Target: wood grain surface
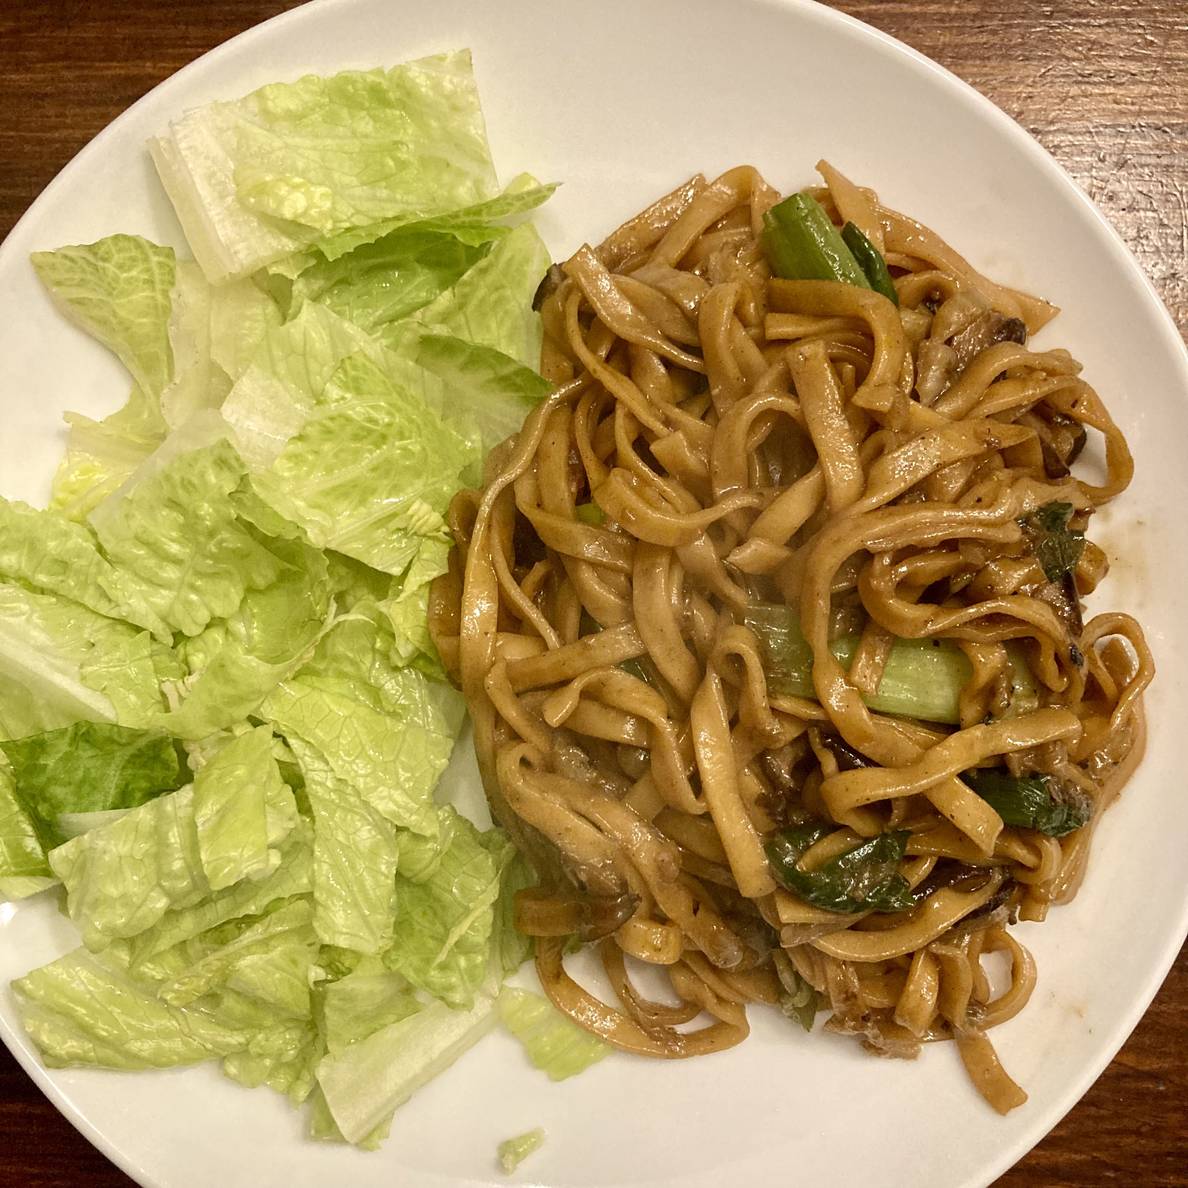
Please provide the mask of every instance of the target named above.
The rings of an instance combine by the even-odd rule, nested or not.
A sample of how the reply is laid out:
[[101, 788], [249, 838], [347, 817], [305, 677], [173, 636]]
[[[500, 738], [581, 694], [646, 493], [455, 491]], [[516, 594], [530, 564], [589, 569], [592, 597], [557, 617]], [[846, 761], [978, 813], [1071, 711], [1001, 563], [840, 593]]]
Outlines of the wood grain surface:
[[[1026, 128], [1061, 162], [1118, 229], [1165, 300], [1183, 335], [1188, 330], [1188, 6], [1181, 0], [849, 0], [833, 5], [916, 47], [975, 86]], [[0, 239], [68, 159], [134, 100], [201, 53], [292, 4], [253, 0], [0, 0]], [[1045, 1140], [999, 1181], [1000, 1188], [1068, 1188], [1122, 1183], [1143, 1186], [1188, 1185], [1188, 954], [1185, 949], [1138, 1029], [1089, 1093]], [[127, 1188], [131, 1183], [63, 1120], [7, 1053], [0, 1047], [0, 1188]]]

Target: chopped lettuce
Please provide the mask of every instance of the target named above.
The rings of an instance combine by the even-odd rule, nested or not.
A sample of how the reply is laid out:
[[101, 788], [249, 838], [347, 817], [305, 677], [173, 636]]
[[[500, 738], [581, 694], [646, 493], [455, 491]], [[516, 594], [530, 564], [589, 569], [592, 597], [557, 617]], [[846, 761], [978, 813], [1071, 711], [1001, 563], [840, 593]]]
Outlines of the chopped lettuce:
[[428, 57], [390, 70], [350, 71], [328, 78], [307, 76], [295, 82], [268, 85], [236, 102], [217, 102], [186, 114], [151, 145], [155, 163], [198, 262], [213, 283], [245, 275], [333, 234], [396, 218], [423, 218], [469, 206], [495, 196], [495, 179], [468, 51]]
[[496, 1020], [495, 999], [484, 993], [468, 1010], [454, 1010], [439, 1002], [432, 1003], [416, 1013], [392, 1023], [337, 1054], [327, 1054], [318, 1065], [317, 1079], [329, 1113], [345, 1141], [358, 1143], [389, 1122], [394, 1111], [419, 1088], [448, 1067], [492, 1028]]
[[540, 1127], [500, 1142], [497, 1149], [497, 1157], [501, 1170], [508, 1175], [512, 1174], [525, 1159], [541, 1147], [545, 1139], [545, 1131]]
[[12, 892], [21, 886], [16, 880], [49, 879], [52, 874], [46, 858], [45, 845], [35, 819], [18, 797], [13, 776], [6, 766], [0, 766], [0, 883], [9, 886], [4, 898], [23, 898]]
[[443, 514], [471, 457], [468, 443], [434, 414], [421, 398], [392, 380], [382, 368], [360, 354], [344, 359], [299, 432], [288, 441], [270, 469], [253, 477], [254, 489], [281, 514], [301, 525], [314, 545], [344, 553], [395, 576], [406, 571], [424, 541], [449, 540]]
[[132, 729], [109, 723], [80, 722], [66, 728], [0, 742], [0, 749], [8, 759], [19, 799], [38, 824], [42, 837], [66, 841], [59, 825], [61, 814], [89, 814], [134, 808], [160, 794], [178, 788], [184, 776], [172, 738], [159, 731]]
[[604, 1041], [581, 1028], [539, 994], [506, 986], [499, 995], [498, 1005], [500, 1018], [504, 1025], [521, 1043], [532, 1064], [556, 1081], [578, 1074], [607, 1055], [611, 1049]]
[[147, 608], [176, 631], [195, 636], [215, 618], [234, 614], [248, 590], [262, 589], [280, 577], [282, 563], [237, 517], [231, 496], [244, 478], [243, 463], [226, 440], [183, 454], [147, 476], [126, 493], [100, 506], [92, 516], [100, 542], [110, 560], [138, 578]]
[[114, 235], [90, 245], [65, 247], [56, 251], [34, 253], [32, 259], [36, 271], [60, 309], [70, 319], [114, 352], [130, 373], [141, 394], [156, 399], [172, 377], [172, 356], [168, 331], [176, 269], [174, 251], [136, 236]]
[[0, 500], [0, 899], [18, 899], [56, 885], [85, 946], [17, 981], [14, 998], [47, 1065], [143, 1069], [218, 1060], [228, 1078], [309, 1102], [311, 1136], [373, 1148], [387, 1135], [395, 1108], [494, 1025], [499, 984], [530, 952], [512, 924], [514, 895], [533, 875], [498, 829], [483, 832], [433, 795], [463, 723], [464, 707], [433, 646], [427, 622], [429, 584], [448, 567], [447, 505], [459, 487], [479, 481], [484, 453], [514, 432], [550, 387], [535, 371], [541, 326], [531, 302], [549, 259], [530, 225], [509, 226], [553, 192], [525, 173], [499, 192], [488, 149], [468, 52], [377, 70], [278, 84], [180, 116], [152, 151], [195, 258], [129, 235], [35, 256], [35, 267], [59, 307], [121, 360], [132, 378], [128, 403], [102, 421], [68, 413], [69, 439], [48, 512]]
[[451, 838], [431, 876], [418, 882], [396, 875], [398, 910], [392, 947], [386, 961], [413, 984], [452, 1006], [470, 1008], [487, 974], [496, 900], [499, 892], [500, 856], [487, 844], [487, 840], [467, 819], [453, 813]]
[[158, 681], [162, 671], [168, 669], [168, 659], [145, 631], [100, 615], [66, 599], [30, 591], [21, 585], [0, 582], [0, 737], [17, 738], [65, 727], [81, 721], [116, 722], [130, 726], [150, 726], [163, 710]]

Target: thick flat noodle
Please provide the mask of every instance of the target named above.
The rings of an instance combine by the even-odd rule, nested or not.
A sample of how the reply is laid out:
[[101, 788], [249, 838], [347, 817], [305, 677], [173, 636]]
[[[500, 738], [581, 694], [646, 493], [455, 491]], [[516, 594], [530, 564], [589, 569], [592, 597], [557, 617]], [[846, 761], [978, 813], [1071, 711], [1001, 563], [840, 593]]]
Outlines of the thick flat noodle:
[[[537, 943], [537, 968], [549, 998], [582, 1027], [635, 1054], [677, 1059], [728, 1048], [748, 1035], [747, 1006], [773, 1003], [801, 1022], [827, 1010], [828, 1026], [881, 1055], [912, 1058], [924, 1042], [952, 1038], [978, 1091], [1003, 1113], [1026, 1099], [1000, 1065], [986, 1032], [1024, 1009], [1036, 983], [1036, 963], [1007, 929], [1071, 898], [1085, 874], [1093, 831], [1143, 753], [1142, 695], [1155, 670], [1139, 623], [1119, 611], [1084, 620], [1080, 601], [1106, 576], [1106, 555], [1083, 536], [1094, 510], [1126, 489], [1134, 468], [1123, 434], [1066, 350], [1032, 350], [1026, 339], [1057, 313], [1048, 303], [990, 281], [930, 230], [882, 206], [877, 195], [821, 161], [824, 186], [809, 191], [835, 226], [851, 222], [890, 269], [880, 291], [834, 280], [773, 278], [763, 242], [765, 217], [780, 198], [751, 165], [688, 181], [555, 271], [541, 291], [544, 373], [558, 388], [488, 461], [485, 489], [460, 493], [449, 516], [457, 547], [429, 600], [433, 638], [471, 707], [479, 764], [493, 812], [534, 864], [541, 885], [521, 894], [516, 921]], [[616, 1003], [602, 1002], [564, 970], [565, 936], [597, 945]], [[657, 1002], [633, 978], [640, 962], [659, 970], [672, 994]], [[1105, 445], [1092, 482], [1076, 463], [1091, 433]], [[972, 772], [990, 768], [1000, 793], [985, 796]]]

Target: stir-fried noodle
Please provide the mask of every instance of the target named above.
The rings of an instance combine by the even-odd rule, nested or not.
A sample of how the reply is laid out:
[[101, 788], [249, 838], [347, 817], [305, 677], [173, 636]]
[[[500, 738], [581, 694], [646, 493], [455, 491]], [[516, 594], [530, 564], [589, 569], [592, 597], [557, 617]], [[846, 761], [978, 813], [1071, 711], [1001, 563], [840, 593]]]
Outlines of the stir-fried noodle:
[[[1036, 964], [1007, 928], [1071, 899], [1083, 877], [1093, 829], [1142, 755], [1142, 693], [1154, 671], [1139, 623], [1115, 611], [1083, 621], [1081, 601], [1106, 574], [1106, 556], [1082, 535], [1092, 511], [1125, 490], [1134, 469], [1124, 438], [1066, 350], [1030, 350], [1026, 341], [1058, 312], [1045, 302], [989, 281], [930, 231], [824, 165], [812, 206], [886, 264], [892, 286], [772, 277], [775, 192], [750, 166], [690, 180], [593, 247], [584, 246], [542, 284], [543, 371], [556, 390], [489, 460], [484, 490], [460, 493], [450, 513], [457, 548], [431, 599], [431, 624], [441, 656], [468, 698], [480, 767], [494, 814], [534, 864], [540, 884], [517, 898], [517, 926], [537, 939], [537, 968], [548, 995], [577, 1022], [627, 1051], [678, 1058], [729, 1048], [748, 1035], [748, 1003], [778, 1004], [803, 1019], [827, 1009], [828, 1025], [883, 1055], [913, 1057], [925, 1040], [953, 1039], [978, 1090], [1001, 1112], [1026, 1099], [998, 1062], [986, 1032], [1023, 1009], [1036, 982]], [[594, 998], [562, 966], [571, 937], [597, 946], [618, 1004]], [[632, 977], [640, 961], [664, 970], [673, 993], [667, 1002], [646, 998]], [[1070, 471], [1091, 435], [1101, 446], [1096, 484]]]

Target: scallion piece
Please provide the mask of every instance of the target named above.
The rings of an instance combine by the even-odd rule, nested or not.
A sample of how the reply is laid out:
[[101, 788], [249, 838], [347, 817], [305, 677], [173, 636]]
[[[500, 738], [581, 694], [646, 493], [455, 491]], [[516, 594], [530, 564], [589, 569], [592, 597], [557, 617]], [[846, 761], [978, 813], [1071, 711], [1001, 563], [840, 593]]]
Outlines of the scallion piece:
[[871, 287], [863, 270], [820, 204], [808, 194], [794, 194], [771, 208], [764, 216], [764, 244], [773, 272], [783, 279], [840, 281], [865, 288]]
[[894, 305], [899, 306], [898, 296], [883, 255], [854, 223], [848, 221], [842, 229], [841, 238], [863, 271], [872, 289], [889, 299]]

